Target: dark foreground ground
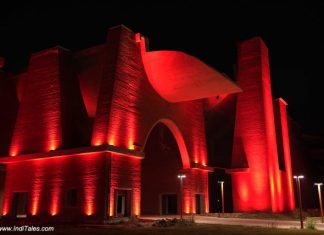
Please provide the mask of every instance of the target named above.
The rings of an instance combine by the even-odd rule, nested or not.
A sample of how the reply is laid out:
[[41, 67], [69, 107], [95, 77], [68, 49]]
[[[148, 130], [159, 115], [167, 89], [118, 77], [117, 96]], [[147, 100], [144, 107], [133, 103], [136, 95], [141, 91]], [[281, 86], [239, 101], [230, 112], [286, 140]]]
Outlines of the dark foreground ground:
[[193, 224], [195, 225], [181, 226], [177, 226], [165, 228], [159, 228], [147, 226], [141, 227], [134, 225], [110, 226], [89, 226], [67, 227], [60, 227], [56, 226], [54, 232], [36, 232], [38, 233], [30, 232], [11, 232], [5, 234], [47, 234], [52, 235], [56, 234], [63, 235], [67, 234], [86, 235], [99, 235], [103, 234], [114, 235], [196, 235], [252, 235], [296, 235], [301, 234], [305, 235], [312, 234], [312, 235], [319, 234], [324, 235], [324, 231], [319, 231], [304, 229], [305, 230], [289, 229], [261, 228], [262, 227], [248, 227], [228, 225], [201, 225]]

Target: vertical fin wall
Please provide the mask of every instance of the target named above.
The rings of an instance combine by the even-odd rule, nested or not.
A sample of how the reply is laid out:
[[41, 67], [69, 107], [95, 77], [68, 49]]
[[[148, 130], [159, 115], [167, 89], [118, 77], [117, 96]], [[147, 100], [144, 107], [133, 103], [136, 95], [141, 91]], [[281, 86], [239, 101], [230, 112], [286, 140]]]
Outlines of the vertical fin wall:
[[284, 207], [286, 211], [292, 211], [295, 207], [294, 189], [292, 167], [291, 160], [290, 143], [288, 125], [287, 112], [286, 108], [287, 104], [283, 99], [280, 98], [273, 101], [276, 128], [277, 138], [278, 149], [278, 153], [282, 159], [283, 168], [281, 172], [282, 180], [284, 187], [284, 197], [285, 199], [284, 203]]
[[88, 145], [89, 140], [89, 122], [84, 105], [82, 101], [80, 90], [76, 76], [73, 71], [72, 59], [69, 51], [59, 47], [49, 49], [33, 54], [30, 60], [28, 68], [22, 96], [18, 111], [9, 153], [10, 157], [28, 153], [46, 152], [57, 149], [78, 147]]
[[[277, 149], [275, 124], [272, 100], [271, 86], [268, 54], [268, 50], [261, 38], [256, 37], [239, 44], [238, 59], [238, 70], [237, 83], [244, 90], [238, 96], [235, 126], [232, 167], [235, 168], [247, 168], [243, 170], [232, 171], [234, 211], [266, 211], [279, 212], [284, 210], [284, 186], [279, 168]], [[248, 168], [246, 164], [241, 166], [241, 159], [246, 159]]]

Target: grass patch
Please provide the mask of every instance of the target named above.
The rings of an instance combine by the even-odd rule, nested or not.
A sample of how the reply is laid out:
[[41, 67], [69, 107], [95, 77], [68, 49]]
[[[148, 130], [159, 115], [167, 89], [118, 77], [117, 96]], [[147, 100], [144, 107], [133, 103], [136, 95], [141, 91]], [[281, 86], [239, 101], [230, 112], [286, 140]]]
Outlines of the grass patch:
[[307, 218], [306, 221], [306, 228], [308, 229], [315, 230], [316, 220], [313, 218]]
[[[257, 219], [263, 219], [282, 220], [299, 220], [299, 210], [297, 209], [296, 208], [293, 212], [289, 213], [276, 213], [268, 212], [240, 213], [224, 213], [226, 214], [219, 213], [215, 213], [209, 215], [211, 215], [224, 218], [238, 218]], [[303, 212], [303, 219], [304, 219], [308, 216], [310, 216], [309, 213], [305, 212]]]
[[198, 235], [252, 235], [250, 234], [260, 235], [315, 235], [319, 234], [324, 235], [323, 231], [319, 231], [306, 229], [302, 230], [296, 229], [278, 229], [272, 228], [252, 227], [248, 227], [232, 225], [203, 225], [197, 224], [194, 226], [175, 226], [163, 228], [157, 227], [131, 227], [133, 228], [125, 227], [108, 226], [102, 227], [103, 226], [93, 227], [73, 227], [75, 228], [67, 227], [57, 227], [55, 232], [49, 234], [58, 234], [63, 235], [67, 234], [90, 235], [99, 235], [103, 234], [116, 235], [189, 235], [187, 234], [193, 235], [197, 234]]

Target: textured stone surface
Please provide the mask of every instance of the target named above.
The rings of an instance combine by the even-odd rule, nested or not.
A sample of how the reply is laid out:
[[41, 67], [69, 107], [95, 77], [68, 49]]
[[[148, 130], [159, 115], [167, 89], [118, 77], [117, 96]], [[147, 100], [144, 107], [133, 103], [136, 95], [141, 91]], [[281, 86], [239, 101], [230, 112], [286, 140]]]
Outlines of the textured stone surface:
[[[184, 203], [186, 212], [195, 212], [195, 194], [205, 194], [206, 211], [208, 211], [207, 171], [189, 169], [192, 161], [203, 165], [207, 164], [203, 109], [203, 104], [201, 100], [171, 104], [160, 97], [148, 82], [142, 62], [140, 43], [135, 41], [135, 34], [124, 26], [109, 29], [106, 43], [74, 54], [62, 48], [57, 47], [32, 54], [27, 71], [18, 76], [17, 85], [17, 102], [20, 102], [16, 116], [16, 121], [13, 128], [9, 155], [18, 159], [15, 163], [8, 163], [3, 214], [9, 214], [12, 207], [12, 196], [14, 191], [23, 191], [28, 193], [28, 216], [50, 216], [54, 219], [74, 218], [91, 220], [115, 215], [115, 192], [119, 189], [126, 189], [132, 191], [132, 215], [140, 215], [141, 191], [141, 159], [128, 155], [116, 153], [85, 153], [74, 156], [55, 157], [56, 150], [74, 148], [84, 146], [108, 144], [124, 149], [143, 151], [150, 132], [157, 123], [164, 122], [175, 137], [181, 151], [180, 168], [187, 168], [188, 177], [186, 181]], [[68, 188], [78, 188], [78, 205], [75, 209], [66, 207], [66, 196]], [[48, 152], [53, 150], [54, 157], [20, 162], [18, 155]], [[8, 155], [8, 150], [2, 155]]]
[[[286, 185], [282, 179], [282, 173], [279, 168], [277, 149], [276, 134], [271, 88], [268, 53], [268, 50], [261, 38], [253, 38], [243, 42], [239, 45], [238, 78], [237, 83], [244, 91], [238, 95], [237, 104], [234, 139], [232, 165], [233, 168], [239, 168], [236, 172], [232, 174], [232, 183], [234, 211], [268, 211], [279, 212], [292, 209], [285, 200]], [[244, 171], [239, 170], [241, 168], [248, 169]]]
[[[88, 155], [79, 155], [44, 159], [32, 161], [18, 162], [7, 165], [6, 183], [3, 214], [8, 214], [11, 208], [13, 192], [28, 192], [28, 199], [27, 210], [28, 216], [43, 217], [49, 217], [52, 215], [63, 215], [62, 218], [66, 218], [70, 217], [69, 220], [79, 220], [90, 215], [98, 217], [103, 215], [103, 204], [104, 196], [103, 187], [105, 178], [104, 178], [105, 154], [90, 154]], [[67, 204], [67, 190], [73, 188], [77, 189], [77, 207], [69, 207]]]

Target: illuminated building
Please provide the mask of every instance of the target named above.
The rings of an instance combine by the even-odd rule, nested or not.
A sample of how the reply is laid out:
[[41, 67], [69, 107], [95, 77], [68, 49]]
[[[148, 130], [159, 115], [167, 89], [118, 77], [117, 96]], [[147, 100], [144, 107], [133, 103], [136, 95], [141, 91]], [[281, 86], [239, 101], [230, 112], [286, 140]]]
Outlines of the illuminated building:
[[[62, 220], [100, 221], [111, 216], [127, 216], [145, 214], [162, 214], [179, 213], [179, 208], [183, 208], [183, 213], [209, 213], [208, 173], [213, 170], [208, 164], [205, 129], [205, 111], [209, 97], [224, 96], [239, 93], [237, 105], [237, 123], [234, 145], [234, 150], [243, 141], [243, 147], [249, 152], [246, 156], [233, 156], [233, 169], [229, 170], [233, 177], [234, 201], [237, 211], [266, 210], [277, 212], [294, 209], [294, 201], [284, 201], [283, 197], [293, 198], [293, 192], [289, 179], [291, 172], [286, 120], [285, 103], [281, 100], [275, 101], [275, 109], [273, 110], [265, 47], [260, 39], [253, 39], [245, 44], [253, 49], [245, 51], [242, 46], [239, 56], [239, 64], [242, 68], [239, 72], [237, 85], [226, 77], [194, 57], [178, 51], [149, 51], [144, 38], [123, 26], [109, 29], [106, 43], [73, 53], [61, 47], [52, 48], [33, 54], [25, 71], [15, 75], [0, 74], [1, 110], [8, 110], [1, 122], [1, 148], [0, 211], [2, 215], [14, 217], [47, 217]], [[148, 146], [157, 129], [162, 126], [170, 132], [178, 146], [179, 156], [164, 156]], [[247, 127], [255, 120], [262, 126], [257, 135], [262, 138], [262, 143], [256, 147], [252, 144], [254, 140], [244, 136], [247, 128], [253, 137], [253, 127]], [[277, 146], [282, 149], [286, 172], [280, 171], [278, 163]], [[179, 183], [176, 177], [179, 173], [184, 174], [182, 198], [179, 198]], [[250, 71], [248, 60], [250, 54], [261, 48], [263, 53], [254, 55], [257, 59], [251, 62], [253, 67]], [[242, 104], [244, 99], [257, 119], [252, 119]], [[249, 167], [239, 165], [241, 157], [247, 158]], [[245, 85], [249, 82], [258, 84], [250, 92]], [[254, 79], [245, 81], [250, 75]]]

